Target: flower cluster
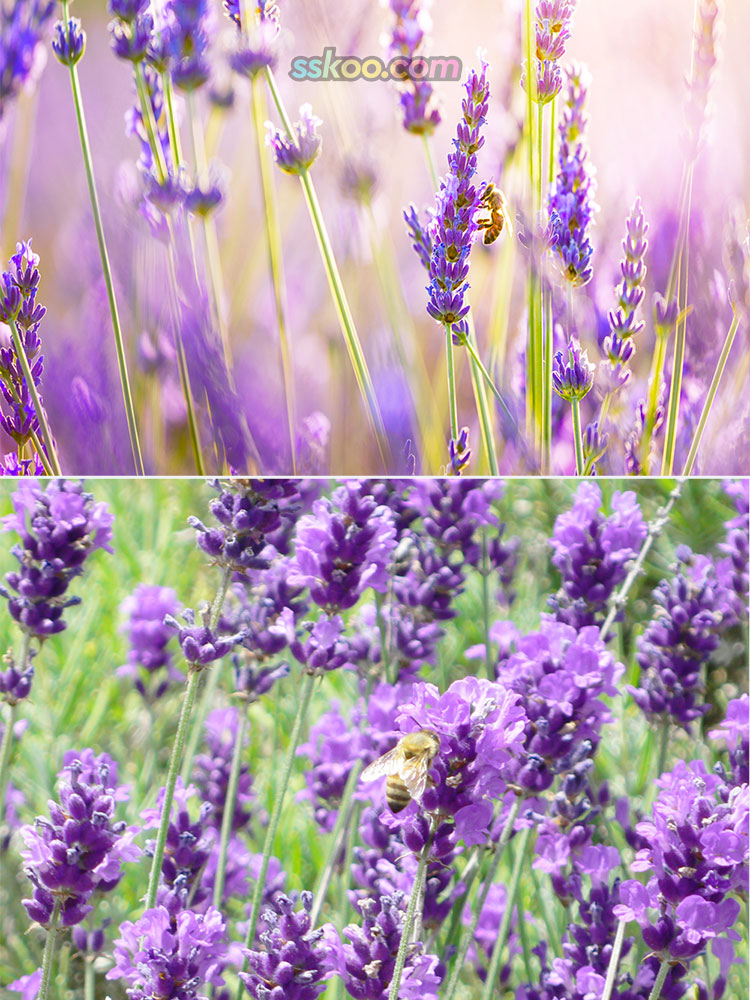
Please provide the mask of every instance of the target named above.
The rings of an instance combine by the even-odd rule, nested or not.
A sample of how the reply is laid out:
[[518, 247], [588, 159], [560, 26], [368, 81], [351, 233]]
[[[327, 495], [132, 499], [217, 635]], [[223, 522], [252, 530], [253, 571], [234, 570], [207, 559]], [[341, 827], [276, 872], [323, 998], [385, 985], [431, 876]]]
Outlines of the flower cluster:
[[584, 109], [588, 85], [587, 75], [582, 67], [574, 66], [567, 71], [567, 93], [559, 126], [558, 168], [554, 183], [549, 192], [548, 209], [556, 238], [554, 254], [558, 257], [563, 278], [573, 286], [586, 285], [592, 278], [591, 259], [593, 252], [588, 233], [595, 207], [593, 199], [594, 183], [583, 139], [587, 120]]
[[197, 544], [216, 564], [226, 569], [241, 573], [254, 569], [262, 569], [268, 565], [268, 560], [260, 556], [267, 543], [267, 536], [280, 528], [284, 519], [294, 515], [294, 502], [298, 496], [298, 481], [285, 479], [235, 479], [227, 482], [216, 479], [209, 485], [220, 494], [209, 503], [210, 511], [220, 526], [208, 528], [197, 517], [191, 516], [188, 521], [195, 530]]
[[717, 564], [717, 571], [725, 575], [727, 584], [736, 596], [735, 613], [738, 619], [742, 618], [748, 606], [748, 598], [750, 591], [750, 554], [748, 550], [750, 542], [750, 484], [746, 481], [724, 482], [724, 491], [733, 499], [738, 515], [725, 522], [726, 538], [718, 547], [726, 557]]
[[728, 775], [722, 763], [717, 765], [716, 773], [725, 780], [728, 786], [735, 787], [748, 784], [749, 778], [750, 702], [749, 695], [745, 694], [741, 697], [733, 700], [728, 704], [724, 721], [720, 727], [709, 732], [710, 739], [723, 739], [726, 743], [729, 756], [730, 770]]
[[3, 658], [3, 662], [8, 665], [4, 670], [0, 668], [0, 702], [5, 702], [13, 706], [29, 696], [31, 690], [34, 673], [32, 661], [37, 651], [30, 649], [25, 663], [17, 665], [11, 649]]
[[[8, 324], [17, 336], [36, 387], [40, 386], [43, 373], [43, 358], [38, 330], [47, 309], [36, 300], [41, 272], [38, 268], [40, 257], [32, 251], [31, 241], [18, 243], [9, 261], [8, 269], [0, 274], [0, 322]], [[0, 427], [16, 443], [20, 454], [33, 436], [38, 435], [40, 429], [37, 415], [14, 337], [7, 345], [0, 347], [0, 388], [11, 413], [7, 415], [0, 412]]]
[[337, 935], [333, 928], [312, 929], [310, 916], [313, 900], [311, 892], [303, 892], [300, 897], [301, 909], [294, 910], [295, 900], [280, 893], [275, 896], [272, 907], [265, 909], [261, 916], [267, 929], [259, 934], [260, 948], [246, 951], [250, 972], [239, 973], [249, 995], [258, 1000], [275, 1000], [282, 997], [286, 1000], [313, 1000], [323, 992], [325, 982], [334, 972], [338, 947]]
[[321, 147], [322, 139], [317, 132], [318, 127], [322, 124], [322, 120], [312, 113], [312, 106], [307, 102], [300, 107], [300, 120], [294, 124], [295, 135], [287, 135], [276, 128], [269, 121], [266, 125], [268, 131], [266, 141], [273, 153], [276, 164], [283, 171], [290, 174], [302, 175], [308, 171], [319, 154]]
[[395, 527], [390, 509], [377, 503], [360, 482], [350, 481], [338, 488], [330, 499], [322, 498], [314, 502], [312, 514], [302, 516], [297, 523], [295, 555], [288, 579], [291, 585], [308, 587], [312, 601], [331, 615], [354, 606], [367, 588], [385, 592], [389, 579], [388, 568], [395, 546]]
[[180, 616], [186, 624], [182, 625], [172, 615], [167, 615], [164, 620], [167, 626], [177, 630], [179, 643], [184, 657], [191, 670], [203, 670], [212, 663], [225, 657], [243, 638], [243, 633], [226, 634], [212, 627], [210, 621], [211, 615], [210, 608], [205, 605], [199, 609], [201, 622], [197, 624], [194, 609], [184, 609]]
[[[538, 0], [535, 13], [535, 78], [531, 93], [532, 100], [543, 105], [554, 99], [562, 87], [562, 75], [558, 63], [564, 54], [566, 44], [571, 35], [572, 17], [575, 7], [575, 0]], [[528, 66], [525, 62], [522, 83], [524, 90], [528, 88]]]
[[137, 922], [126, 921], [120, 925], [120, 938], [115, 941], [114, 956], [116, 965], [107, 972], [107, 979], [123, 979], [127, 985], [127, 994], [130, 1000], [148, 1000], [155, 997], [177, 997], [181, 1000], [200, 1000], [210, 987], [218, 988], [224, 985], [221, 968], [227, 950], [225, 925], [219, 911], [211, 906], [203, 915], [185, 909], [173, 919], [163, 906], [147, 910]]
[[43, 65], [43, 39], [46, 27], [52, 15], [55, 5], [54, 0], [27, 0], [27, 2], [0, 6], [0, 122], [6, 110], [25, 86], [34, 83]]
[[677, 553], [679, 562], [671, 579], [661, 581], [653, 593], [655, 612], [644, 633], [639, 637], [637, 659], [641, 669], [638, 687], [628, 689], [641, 710], [650, 718], [657, 718], [690, 729], [690, 723], [708, 710], [708, 706], [701, 703], [704, 686], [701, 670], [719, 644], [721, 631], [735, 621], [733, 596], [717, 577], [715, 564], [709, 557], [695, 556], [682, 546]]
[[[343, 932], [349, 943], [343, 944], [343, 967], [341, 971], [347, 992], [356, 1000], [379, 1000], [386, 995], [393, 975], [404, 920], [405, 902], [402, 892], [363, 899], [357, 904], [363, 916], [363, 926], [348, 925]], [[444, 976], [444, 968], [436, 955], [424, 954], [420, 947], [416, 947], [408, 954], [400, 985], [399, 996], [407, 1000], [437, 1000], [437, 991]]]
[[561, 587], [549, 603], [555, 618], [578, 629], [592, 625], [601, 625], [607, 612], [607, 605], [618, 585], [625, 579], [629, 563], [638, 553], [646, 537], [647, 527], [635, 494], [631, 491], [614, 493], [611, 504], [613, 512], [608, 516], [603, 513], [601, 492], [595, 484], [584, 482], [578, 488], [572, 508], [557, 517], [550, 542], [553, 552], [552, 563], [561, 575]]
[[136, 689], [147, 702], [153, 703], [165, 694], [171, 681], [182, 682], [183, 676], [174, 666], [168, 646], [174, 632], [165, 622], [165, 616], [174, 616], [178, 611], [177, 595], [172, 588], [141, 583], [122, 604], [121, 613], [127, 619], [120, 629], [127, 635], [130, 645], [127, 663], [117, 669], [118, 676], [130, 677]]
[[31, 899], [23, 900], [29, 916], [44, 927], [49, 925], [57, 907], [63, 927], [77, 925], [92, 908], [88, 903], [94, 893], [112, 891], [122, 877], [122, 863], [136, 858], [141, 851], [132, 843], [136, 830], [115, 819], [116, 803], [127, 798], [127, 788], [117, 785], [117, 765], [107, 754], [96, 756], [88, 749], [80, 752], [70, 751], [64, 755], [64, 766], [59, 775], [59, 802], [50, 801], [50, 817], [37, 817], [35, 826], [26, 825], [20, 830], [27, 847], [22, 853], [27, 875], [34, 887]]
[[552, 368], [552, 381], [554, 391], [562, 398], [569, 401], [580, 401], [587, 395], [593, 385], [595, 366], [589, 363], [587, 354], [575, 340], [570, 340], [567, 349], [567, 358], [560, 351], [556, 352]]
[[740, 937], [731, 929], [741, 910], [740, 903], [730, 894], [746, 892], [748, 864], [748, 815], [750, 807], [747, 784], [734, 788], [725, 801], [721, 777], [708, 773], [702, 761], [679, 762], [673, 770], [655, 780], [660, 792], [653, 806], [651, 817], [638, 823], [636, 829], [648, 845], [637, 852], [631, 871], [651, 873], [647, 884], [634, 880], [624, 881], [620, 887], [621, 903], [613, 910], [620, 919], [639, 921], [645, 944], [658, 955], [685, 965], [705, 951], [710, 940], [715, 955], [721, 956], [723, 966], [733, 951], [732, 941]]
[[453, 152], [448, 157], [449, 172], [436, 196], [437, 208], [432, 227], [427, 311], [434, 319], [443, 324], [452, 333], [455, 326], [457, 334], [465, 334], [468, 329], [464, 321], [470, 307], [463, 299], [468, 288], [469, 256], [474, 236], [477, 231], [477, 217], [482, 193], [472, 182], [477, 168], [477, 154], [486, 141], [480, 131], [486, 120], [490, 93], [486, 62], [482, 61], [481, 72], [471, 71], [465, 85], [466, 95], [462, 102], [462, 116], [458, 124]]
[[395, 18], [389, 37], [388, 52], [388, 61], [398, 58], [402, 60], [404, 84], [399, 95], [404, 128], [412, 134], [430, 135], [441, 121], [439, 112], [433, 103], [433, 87], [428, 81], [415, 79], [409, 71], [414, 62], [421, 59], [421, 47], [431, 26], [426, 0], [389, 0], [389, 7]]
[[528, 717], [523, 735], [523, 754], [514, 756], [502, 772], [506, 780], [529, 794], [538, 794], [550, 787], [556, 775], [568, 772], [588, 757], [592, 757], [600, 741], [602, 725], [611, 721], [611, 713], [600, 696], [617, 694], [616, 684], [624, 669], [607, 650], [596, 626], [586, 626], [579, 629], [557, 621], [547, 620], [542, 622], [540, 630], [518, 639], [516, 652], [498, 665], [498, 679], [519, 698]]
[[65, 629], [66, 624], [62, 616], [65, 609], [81, 601], [78, 597], [65, 597], [71, 580], [83, 572], [85, 562], [92, 552], [100, 548], [111, 553], [112, 525], [114, 518], [104, 503], [97, 503], [91, 494], [84, 492], [82, 484], [64, 480], [53, 480], [44, 491], [34, 482], [24, 483], [12, 496], [15, 513], [3, 518], [3, 530], [17, 531], [22, 541], [10, 550], [21, 566], [19, 571], [5, 574], [6, 586], [0, 588], [0, 594], [7, 599], [10, 616], [18, 622], [22, 630], [40, 641]]
[[211, 71], [208, 59], [210, 6], [207, 0], [169, 0], [165, 13], [167, 18], [168, 34], [167, 45], [171, 60], [171, 76], [176, 86], [183, 91], [193, 91], [201, 87], [208, 81]]

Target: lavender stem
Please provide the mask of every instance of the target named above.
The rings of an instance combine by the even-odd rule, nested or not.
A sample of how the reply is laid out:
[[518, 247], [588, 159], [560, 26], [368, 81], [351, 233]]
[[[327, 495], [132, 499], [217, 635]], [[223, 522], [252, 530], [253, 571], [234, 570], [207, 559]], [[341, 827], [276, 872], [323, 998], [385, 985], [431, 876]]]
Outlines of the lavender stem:
[[13, 728], [16, 720], [17, 708], [16, 704], [8, 703], [8, 713], [3, 733], [2, 744], [0, 748], [0, 827], [4, 821], [5, 813], [5, 803], [9, 778], [9, 769], [10, 759], [13, 742]]
[[[69, 70], [74, 104], [90, 199], [111, 317], [119, 372], [134, 463], [137, 476], [145, 475], [138, 434], [133, 401], [129, 378], [122, 332], [116, 300], [110, 262], [106, 243], [93, 170], [93, 160], [89, 141], [77, 68], [76, 64], [70, 64]], [[63, 21], [67, 25], [69, 21], [69, 0], [62, 0]]]
[[259, 79], [252, 77], [252, 115], [255, 132], [264, 207], [264, 218], [267, 244], [279, 335], [280, 358], [285, 397], [288, 430], [293, 472], [296, 476], [296, 449], [295, 445], [296, 407], [292, 355], [285, 314], [285, 287], [280, 225], [278, 215], [276, 196], [268, 158], [265, 151], [265, 136], [264, 123], [266, 118], [264, 96]]
[[728, 331], [722, 349], [702, 411], [698, 424], [694, 433], [689, 452], [682, 473], [683, 477], [691, 474], [714, 401], [735, 337], [739, 324], [739, 313], [735, 311]]
[[247, 706], [243, 705], [239, 714], [229, 778], [226, 791], [220, 836], [219, 852], [214, 886], [213, 905], [221, 910], [224, 890], [228, 849], [234, 816], [242, 759], [243, 744], [247, 721]]
[[173, 799], [188, 726], [200, 678], [201, 671], [191, 665], [187, 687], [183, 700], [175, 738], [171, 753], [159, 828], [153, 856], [144, 910], [150, 910], [155, 906], [162, 864], [166, 843]]
[[449, 412], [451, 436], [454, 441], [458, 441], [458, 421], [456, 391], [455, 369], [452, 328], [449, 324], [445, 324], [446, 340], [446, 362], [448, 385], [448, 390]]
[[52, 966], [57, 934], [57, 925], [59, 920], [61, 905], [61, 898], [56, 895], [53, 910], [47, 930], [47, 936], [42, 963], [42, 975], [37, 1000], [47, 1000], [51, 980]]
[[[260, 910], [271, 853], [280, 822], [283, 805], [302, 729], [312, 697], [315, 675], [311, 673], [305, 673], [302, 683], [300, 699], [283, 765], [276, 788], [276, 793], [272, 812], [265, 838], [261, 864], [254, 889], [249, 922], [245, 940], [245, 948], [252, 948], [260, 914]], [[244, 985], [240, 982], [237, 993], [237, 1000], [243, 996]], [[243, 972], [247, 967], [247, 958], [243, 964]]]
[[389, 991], [388, 1000], [399, 1000], [399, 990], [406, 959], [407, 950], [412, 942], [412, 933], [417, 912], [417, 905], [422, 897], [426, 875], [426, 871], [434, 833], [434, 823], [430, 835], [421, 852], [418, 867], [404, 920], [397, 956]]
[[584, 471], [585, 466], [583, 452], [581, 421], [580, 412], [580, 401], [577, 399], [571, 399], [571, 405], [573, 424], [573, 434], [575, 450], [576, 466], [576, 476], [582, 476]]
[[348, 830], [354, 808], [353, 796], [363, 765], [362, 760], [357, 760], [350, 772], [338, 808], [338, 815], [330, 839], [329, 851], [324, 865], [319, 875], [313, 890], [313, 904], [310, 917], [311, 921], [311, 926], [315, 927], [322, 908], [341, 847]]
[[654, 985], [649, 996], [648, 1000], [657, 1000], [661, 997], [662, 989], [666, 979], [669, 969], [670, 960], [668, 958], [664, 958], [661, 963]]
[[43, 441], [48, 455], [50, 464], [55, 475], [60, 476], [61, 472], [59, 461], [53, 442], [46, 414], [42, 405], [15, 319], [9, 317], [9, 324], [16, 354], [20, 362], [24, 377], [31, 396]]
[[617, 929], [607, 970], [603, 993], [600, 1000], [610, 1000], [614, 986], [617, 971], [625, 932], [626, 921], [620, 919]]
[[[494, 881], [504, 849], [510, 838], [516, 818], [520, 809], [521, 797], [515, 797], [502, 831], [491, 862], [485, 876], [481, 892], [475, 900], [472, 909], [472, 920], [468, 928], [464, 927], [459, 942], [457, 953], [454, 960], [453, 973], [444, 1000], [452, 1000], [457, 988], [468, 950], [474, 938], [481, 914], [491, 887]], [[513, 907], [513, 900], [509, 895], [506, 905], [506, 914], [511, 914]], [[523, 850], [520, 850], [519, 857], [523, 856]]]
[[491, 1000], [495, 989], [495, 982], [498, 975], [503, 949], [507, 938], [521, 873], [532, 831], [532, 827], [526, 827], [519, 836], [511, 879], [507, 892], [505, 909], [493, 950], [482, 995], [482, 1000]]

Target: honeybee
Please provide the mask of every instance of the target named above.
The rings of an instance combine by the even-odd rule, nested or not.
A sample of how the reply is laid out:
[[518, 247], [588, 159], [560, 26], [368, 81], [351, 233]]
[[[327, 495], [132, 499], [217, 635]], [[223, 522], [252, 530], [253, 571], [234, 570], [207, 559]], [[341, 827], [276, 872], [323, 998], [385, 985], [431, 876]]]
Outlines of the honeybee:
[[480, 219], [477, 228], [485, 230], [483, 241], [485, 245], [490, 245], [498, 238], [507, 222], [508, 231], [512, 236], [512, 225], [505, 213], [504, 193], [490, 182], [485, 187], [482, 193], [480, 201], [482, 205], [490, 214], [490, 218]]
[[397, 813], [407, 807], [412, 798], [420, 798], [424, 791], [428, 780], [428, 772], [440, 746], [439, 736], [433, 730], [421, 729], [402, 737], [395, 747], [367, 766], [360, 777], [366, 782], [373, 781], [382, 776], [387, 776], [386, 787], [386, 801], [392, 812]]

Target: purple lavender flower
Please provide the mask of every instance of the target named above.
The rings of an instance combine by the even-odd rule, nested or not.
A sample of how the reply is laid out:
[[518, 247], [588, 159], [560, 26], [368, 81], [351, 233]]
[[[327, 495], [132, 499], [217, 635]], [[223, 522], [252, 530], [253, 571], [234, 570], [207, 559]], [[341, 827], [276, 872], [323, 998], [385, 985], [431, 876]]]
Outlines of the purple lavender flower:
[[583, 451], [584, 465], [592, 475], [596, 474], [596, 463], [605, 455], [609, 441], [609, 434], [600, 431], [598, 420], [587, 425], [584, 431], [582, 445]]
[[652, 873], [646, 885], [636, 881], [624, 881], [620, 887], [621, 904], [613, 912], [621, 919], [639, 921], [646, 946], [658, 955], [686, 965], [704, 951], [709, 941], [718, 939], [731, 949], [731, 941], [740, 937], [731, 929], [740, 912], [740, 904], [728, 894], [746, 891], [748, 866], [747, 822], [750, 805], [747, 785], [736, 787], [725, 798], [721, 777], [708, 773], [702, 761], [680, 762], [673, 769], [655, 780], [660, 792], [653, 806], [651, 818], [640, 821], [635, 830], [645, 838], [648, 846], [638, 851], [630, 870]]
[[561, 351], [556, 352], [552, 369], [553, 390], [562, 398], [570, 401], [583, 399], [588, 393], [593, 385], [595, 367], [589, 363], [587, 354], [575, 340], [571, 340], [568, 345], [566, 358]]
[[[43, 372], [43, 358], [38, 330], [47, 309], [36, 301], [40, 276], [38, 267], [40, 259], [32, 250], [30, 240], [16, 244], [16, 252], [9, 260], [8, 269], [0, 274], [0, 322], [15, 324], [28, 361], [35, 387], [40, 388]], [[0, 346], [0, 389], [11, 410], [10, 415], [0, 414], [0, 425], [21, 451], [40, 428], [32, 397], [12, 340], [5, 346]]]
[[229, 58], [230, 65], [234, 71], [243, 76], [253, 79], [261, 72], [266, 69], [274, 69], [277, 63], [276, 42], [279, 32], [278, 24], [270, 19], [265, 19], [250, 27], [250, 32], [238, 32], [235, 42], [236, 47], [232, 51]]
[[312, 601], [331, 615], [354, 606], [367, 588], [385, 593], [389, 579], [389, 566], [395, 546], [395, 527], [390, 509], [377, 504], [361, 482], [350, 481], [335, 490], [330, 499], [322, 498], [314, 503], [312, 514], [302, 516], [297, 523], [295, 556], [288, 578], [292, 586], [309, 586]]
[[[472, 69], [465, 85], [466, 95], [462, 102], [462, 117], [458, 124], [454, 151], [448, 157], [449, 172], [436, 196], [437, 208], [431, 236], [432, 250], [430, 261], [427, 312], [450, 330], [464, 319], [470, 308], [463, 300], [468, 287], [469, 255], [477, 226], [476, 216], [480, 206], [481, 192], [472, 182], [477, 166], [477, 153], [485, 141], [481, 129], [486, 120], [490, 91], [487, 75], [488, 64], [482, 61], [480, 75]], [[461, 325], [457, 331], [466, 332]]]
[[[535, 84], [532, 90], [532, 99], [539, 103], [544, 104], [554, 99], [562, 88], [562, 78], [558, 62], [564, 54], [566, 43], [570, 36], [572, 17], [575, 7], [575, 0], [539, 0], [535, 13], [535, 58], [534, 62]], [[528, 67], [525, 61], [521, 83], [524, 90], [528, 89]]]
[[148, 911], [136, 922], [127, 921], [120, 925], [120, 938], [116, 940], [114, 950], [115, 966], [107, 974], [107, 979], [124, 979], [128, 986], [127, 993], [130, 1000], [146, 1000], [156, 997], [178, 1000], [197, 1000], [205, 995], [209, 987], [217, 988], [224, 985], [221, 969], [227, 951], [225, 926], [220, 912], [212, 906], [202, 915], [185, 909], [173, 919], [164, 907], [158, 906]]
[[[157, 897], [157, 904], [173, 916], [186, 909], [201, 910], [209, 900], [209, 886], [202, 876], [217, 838], [216, 826], [207, 822], [212, 810], [211, 802], [203, 801], [199, 807], [197, 819], [191, 819], [189, 803], [197, 791], [192, 785], [185, 787], [181, 778], [178, 778], [171, 810], [165, 850], [161, 868]], [[158, 793], [155, 807], [142, 811], [143, 831], [159, 827], [161, 819], [165, 790], [162, 786]], [[155, 841], [147, 841], [145, 852], [148, 857], [153, 855]]]
[[589, 78], [581, 66], [573, 66], [567, 72], [568, 91], [559, 126], [558, 172], [549, 193], [548, 209], [557, 240], [554, 251], [559, 260], [563, 279], [574, 286], [585, 285], [592, 277], [591, 259], [593, 252], [588, 233], [595, 207], [593, 200], [594, 186], [591, 169], [587, 161], [587, 153], [582, 140], [587, 121], [584, 110]]
[[49, 926], [55, 904], [59, 902], [62, 926], [72, 926], [80, 922], [91, 909], [88, 901], [96, 891], [106, 892], [115, 888], [122, 876], [121, 864], [139, 857], [140, 851], [132, 842], [136, 829], [114, 819], [116, 803], [127, 797], [127, 789], [117, 785], [117, 765], [107, 754], [95, 756], [90, 749], [79, 752], [69, 751], [65, 756], [64, 768], [59, 775], [59, 802], [50, 801], [50, 818], [37, 817], [35, 826], [26, 825], [21, 832], [28, 849], [21, 853], [26, 864], [25, 873], [34, 885], [32, 898], [23, 901], [30, 917], [43, 926]]
[[44, 65], [43, 50], [43, 39], [55, 6], [53, 0], [28, 0], [0, 6], [0, 122], [6, 109], [18, 95], [22, 88], [36, 81]]
[[454, 682], [442, 696], [434, 684], [416, 684], [410, 699], [402, 704], [398, 717], [401, 733], [412, 732], [415, 727], [432, 730], [440, 737], [440, 748], [430, 770], [431, 782], [422, 794], [420, 803], [412, 802], [398, 817], [405, 824], [404, 841], [412, 851], [420, 850], [427, 837], [427, 824], [417, 807], [425, 813], [440, 814], [442, 819], [452, 818], [456, 837], [468, 844], [482, 843], [488, 836], [492, 811], [491, 798], [500, 798], [508, 789], [501, 774], [515, 754], [521, 750], [526, 716], [518, 695], [502, 685], [472, 677]]
[[174, 633], [164, 622], [165, 616], [177, 614], [178, 604], [176, 592], [172, 588], [140, 583], [121, 606], [121, 614], [128, 619], [120, 628], [129, 638], [130, 647], [127, 663], [118, 669], [117, 675], [132, 678], [135, 687], [147, 702], [156, 701], [166, 693], [170, 681], [183, 681], [182, 674], [174, 667], [171, 653], [167, 647]]
[[294, 910], [295, 900], [279, 893], [274, 899], [273, 907], [265, 910], [261, 917], [268, 928], [259, 935], [260, 948], [246, 951], [250, 971], [238, 973], [249, 994], [258, 1000], [275, 1000], [282, 997], [286, 1000], [313, 1000], [323, 992], [325, 982], [334, 972], [336, 955], [340, 947], [337, 933], [332, 926], [313, 930], [310, 918], [313, 900], [311, 892], [302, 892], [300, 896], [301, 909]]
[[68, 19], [67, 24], [57, 21], [54, 27], [54, 33], [52, 41], [52, 49], [59, 62], [63, 65], [70, 67], [77, 64], [84, 55], [86, 44], [86, 34], [83, 29], [79, 18], [73, 17]]
[[616, 684], [624, 669], [607, 650], [596, 626], [584, 627], [578, 630], [559, 622], [543, 620], [539, 631], [517, 639], [517, 650], [498, 669], [498, 679], [520, 698], [528, 716], [524, 736], [524, 752], [512, 758], [502, 772], [508, 783], [536, 795], [550, 787], [556, 775], [566, 773], [587, 758], [592, 757], [601, 738], [601, 727], [611, 720], [611, 714], [601, 695], [614, 696], [617, 692]]
[[471, 451], [469, 447], [469, 431], [468, 427], [462, 427], [460, 431], [458, 439], [451, 438], [449, 442], [449, 462], [450, 470], [452, 475], [459, 476], [467, 467], [471, 458]]
[[736, 596], [735, 613], [738, 620], [742, 620], [747, 613], [750, 584], [750, 559], [748, 548], [750, 541], [750, 488], [747, 480], [732, 482], [725, 481], [722, 485], [725, 493], [733, 499], [737, 512], [737, 516], [725, 522], [726, 538], [719, 546], [720, 551], [725, 553], [725, 558], [717, 563], [717, 572]]
[[708, 711], [708, 706], [700, 702], [704, 686], [701, 670], [719, 644], [721, 631], [734, 622], [733, 601], [727, 589], [717, 577], [715, 564], [707, 557], [696, 557], [684, 546], [677, 551], [678, 561], [673, 579], [661, 581], [652, 594], [656, 612], [638, 641], [637, 659], [641, 670], [638, 686], [628, 688], [636, 703], [648, 717], [670, 721], [689, 730], [691, 721]]
[[625, 579], [629, 562], [637, 555], [646, 536], [647, 528], [634, 492], [615, 493], [612, 499], [612, 514], [607, 516], [601, 511], [602, 501], [600, 489], [592, 483], [582, 483], [578, 488], [572, 508], [557, 517], [550, 543], [553, 550], [552, 563], [561, 574], [562, 582], [557, 594], [548, 601], [555, 618], [578, 629], [592, 625], [600, 625], [606, 615], [607, 605], [617, 586]]
[[184, 657], [192, 670], [201, 670], [227, 655], [243, 637], [242, 633], [226, 635], [211, 627], [210, 622], [211, 612], [207, 605], [200, 609], [200, 624], [196, 624], [196, 617], [193, 609], [184, 609], [179, 616], [187, 623], [183, 627], [173, 616], [167, 615], [164, 620], [165, 625], [177, 630], [179, 643]]
[[[377, 898], [366, 898], [359, 901], [358, 905], [363, 917], [362, 927], [353, 924], [346, 927], [343, 933], [350, 943], [343, 944], [341, 975], [348, 993], [357, 1000], [381, 1000], [388, 995], [388, 990], [393, 974], [405, 916], [405, 902], [403, 893], [395, 893]], [[445, 969], [436, 955], [424, 954], [420, 945], [408, 951], [398, 995], [406, 1000], [437, 1000], [439, 987], [444, 977]]]
[[40, 988], [42, 976], [42, 969], [40, 968], [34, 972], [22, 977], [8, 985], [8, 989], [12, 991], [21, 993], [21, 1000], [36, 1000]]
[[208, 55], [210, 32], [210, 8], [207, 0], [170, 0], [165, 11], [168, 28], [168, 48], [171, 60], [171, 75], [176, 86], [183, 91], [193, 91], [198, 89], [208, 81], [211, 71]]
[[[490, 888], [479, 918], [474, 937], [469, 947], [466, 958], [475, 969], [480, 980], [485, 983], [487, 970], [497, 935], [506, 907], [507, 892], [505, 886], [493, 883]], [[508, 961], [501, 967], [497, 980], [501, 989], [507, 989], [510, 977], [512, 960], [514, 956], [521, 953], [522, 949], [517, 931], [518, 917], [516, 912], [511, 919], [511, 928], [508, 938]], [[467, 902], [462, 915], [462, 922], [468, 927], [471, 923], [473, 914], [471, 907]]]
[[390, 11], [395, 15], [395, 21], [391, 30], [387, 53], [389, 65], [398, 58], [398, 66], [403, 82], [400, 93], [400, 101], [404, 128], [409, 132], [422, 135], [430, 135], [441, 121], [439, 110], [433, 106], [433, 86], [427, 81], [417, 79], [412, 75], [411, 68], [415, 62], [422, 59], [421, 50], [427, 32], [431, 26], [425, 0], [389, 0]]
[[607, 344], [614, 345], [614, 338], [626, 339], [635, 336], [642, 331], [644, 324], [636, 315], [645, 293], [643, 284], [647, 270], [644, 259], [648, 244], [646, 236], [648, 228], [639, 197], [634, 204], [626, 223], [626, 236], [622, 243], [624, 257], [620, 264], [622, 280], [618, 290], [617, 308], [609, 314], [611, 336], [604, 342], [607, 351]]
[[289, 648], [295, 658], [303, 665], [305, 672], [319, 675], [334, 669], [351, 666], [351, 653], [345, 632], [344, 622], [339, 615], [331, 617], [323, 614], [316, 622], [308, 621], [303, 624], [303, 635], [297, 639], [294, 629], [292, 612], [286, 612], [285, 617], [289, 630]]
[[311, 105], [307, 103], [300, 106], [300, 120], [294, 124], [295, 136], [289, 136], [277, 129], [269, 122], [265, 123], [268, 131], [266, 142], [273, 152], [276, 164], [286, 173], [301, 175], [308, 171], [319, 154], [322, 141], [316, 130], [322, 124], [322, 120], [313, 114]]
[[65, 609], [80, 602], [80, 597], [64, 597], [72, 579], [83, 572], [85, 561], [92, 552], [100, 548], [111, 553], [112, 523], [114, 519], [106, 504], [95, 502], [93, 495], [84, 492], [82, 484], [64, 480], [54, 480], [43, 490], [34, 482], [24, 483], [11, 495], [15, 513], [3, 518], [3, 531], [14, 530], [21, 536], [21, 542], [10, 550], [20, 564], [20, 571], [5, 574], [6, 587], [0, 587], [0, 594], [7, 599], [10, 614], [23, 630], [41, 641], [67, 627], [62, 615]]
[[[196, 756], [193, 769], [193, 780], [204, 802], [210, 803], [212, 810], [207, 820], [217, 831], [221, 830], [231, 767], [239, 720], [237, 708], [214, 709], [208, 716], [205, 723], [205, 739], [209, 752]], [[252, 789], [253, 780], [247, 765], [241, 764], [231, 829], [235, 831], [246, 829], [251, 821], [255, 795]], [[247, 736], [242, 745], [247, 745]]]
[[297, 481], [285, 479], [237, 479], [226, 481], [215, 479], [208, 484], [220, 494], [210, 502], [209, 507], [212, 514], [219, 523], [219, 527], [208, 528], [197, 517], [191, 516], [187, 520], [196, 531], [196, 543], [217, 565], [242, 573], [252, 569], [262, 569], [268, 566], [268, 559], [260, 555], [267, 544], [267, 535], [279, 529], [284, 519], [292, 517], [295, 511], [295, 502], [299, 497]]
[[28, 697], [31, 689], [34, 673], [32, 661], [38, 651], [30, 649], [25, 663], [16, 665], [12, 650], [7, 651], [2, 661], [8, 665], [5, 670], [0, 669], [0, 701], [13, 705]]
[[750, 712], [750, 698], [745, 694], [741, 697], [730, 701], [727, 707], [725, 718], [719, 728], [709, 731], [709, 739], [723, 739], [726, 743], [729, 752], [730, 774], [728, 779], [722, 763], [717, 766], [717, 773], [733, 787], [748, 784], [749, 776]]

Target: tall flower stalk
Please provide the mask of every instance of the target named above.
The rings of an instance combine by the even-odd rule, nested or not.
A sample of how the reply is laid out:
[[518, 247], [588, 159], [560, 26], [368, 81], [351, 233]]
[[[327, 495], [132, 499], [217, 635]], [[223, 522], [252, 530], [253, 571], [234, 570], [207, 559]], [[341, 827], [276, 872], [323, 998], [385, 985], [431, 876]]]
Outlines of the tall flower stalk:
[[79, 20], [69, 16], [69, 0], [61, 0], [62, 18], [55, 26], [56, 33], [53, 48], [59, 61], [68, 66], [74, 105], [87, 182], [113, 329], [118, 367], [134, 465], [136, 474], [141, 476], [145, 474], [138, 433], [123, 336], [116, 299], [111, 268], [101, 215], [94, 176], [93, 159], [90, 146], [77, 67], [85, 49], [86, 37]]

